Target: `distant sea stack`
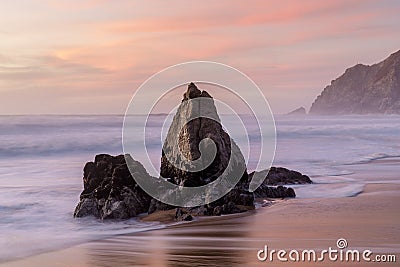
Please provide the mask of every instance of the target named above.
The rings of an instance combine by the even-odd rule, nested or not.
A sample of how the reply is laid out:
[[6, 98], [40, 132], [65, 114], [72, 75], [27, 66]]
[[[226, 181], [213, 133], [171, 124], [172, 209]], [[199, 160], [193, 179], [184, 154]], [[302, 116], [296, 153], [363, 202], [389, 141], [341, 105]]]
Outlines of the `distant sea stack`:
[[304, 109], [304, 107], [300, 107], [286, 114], [287, 115], [297, 115], [295, 116], [302, 115], [300, 116], [305, 115], [307, 114], [305, 107]]
[[368, 65], [358, 64], [346, 70], [344, 74], [330, 83], [316, 99], [312, 105], [309, 113], [315, 115], [363, 114], [400, 114], [400, 50], [391, 55], [382, 62], [369, 66]]

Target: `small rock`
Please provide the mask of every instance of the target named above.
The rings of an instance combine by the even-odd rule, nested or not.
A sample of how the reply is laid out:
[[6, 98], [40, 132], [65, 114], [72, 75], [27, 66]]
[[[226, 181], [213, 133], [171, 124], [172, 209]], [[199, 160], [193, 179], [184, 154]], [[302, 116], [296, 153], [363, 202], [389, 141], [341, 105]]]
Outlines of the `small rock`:
[[188, 212], [187, 211], [183, 211], [183, 209], [179, 208], [176, 209], [175, 220], [178, 221], [192, 221], [193, 219], [192, 215], [188, 214]]
[[[80, 201], [77, 206], [74, 213], [74, 217], [82, 217], [91, 215], [103, 219], [125, 219], [136, 216], [149, 210], [151, 197], [146, 194], [138, 185], [130, 173], [126, 163], [124, 155], [114, 156], [104, 154], [96, 155], [94, 162], [88, 162], [84, 168], [84, 189], [80, 197]], [[150, 176], [140, 162], [134, 161], [129, 155], [127, 157], [135, 170], [134, 175], [139, 175], [147, 179], [156, 179]]]

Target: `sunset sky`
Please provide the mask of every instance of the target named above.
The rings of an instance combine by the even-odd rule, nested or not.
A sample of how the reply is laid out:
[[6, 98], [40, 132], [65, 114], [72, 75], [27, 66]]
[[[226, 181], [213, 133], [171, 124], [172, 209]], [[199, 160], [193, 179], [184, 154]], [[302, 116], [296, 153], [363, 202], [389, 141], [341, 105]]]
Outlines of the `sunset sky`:
[[135, 89], [151, 75], [171, 65], [187, 61], [200, 60], [215, 61], [230, 65], [242, 71], [257, 83], [270, 103], [274, 113], [284, 113], [301, 106], [308, 108], [322, 89], [347, 68], [358, 63], [371, 64], [378, 62], [400, 49], [400, 1], [339, 0], [317, 1], [189, 1], [133, 1], [73, 0], [13, 1], [4, 0], [0, 4], [0, 114], [120, 114], [124, 112]]

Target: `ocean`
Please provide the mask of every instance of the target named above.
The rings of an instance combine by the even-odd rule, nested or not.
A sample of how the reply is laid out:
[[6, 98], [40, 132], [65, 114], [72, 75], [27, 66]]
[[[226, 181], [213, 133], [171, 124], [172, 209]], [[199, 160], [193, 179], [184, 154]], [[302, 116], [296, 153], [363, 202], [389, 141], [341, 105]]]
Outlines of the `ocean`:
[[[121, 137], [122, 133], [123, 116], [79, 116], [37, 115], [35, 116], [0, 116], [0, 262], [58, 249], [88, 241], [116, 235], [166, 227], [158, 223], [142, 223], [135, 219], [123, 221], [101, 221], [90, 217], [77, 219], [73, 219], [73, 212], [82, 190], [82, 172], [85, 162], [93, 160], [97, 153], [119, 154], [123, 153]], [[310, 176], [316, 184], [295, 186], [298, 198], [343, 197], [355, 196], [362, 191], [365, 184], [379, 182], [379, 176], [375, 180], [355, 178], [353, 166], [359, 166], [375, 160], [400, 158], [400, 116], [393, 115], [347, 116], [336, 117], [302, 116], [297, 117], [278, 115], [275, 119], [277, 135], [276, 151], [273, 166], [281, 166], [299, 171]], [[150, 157], [158, 169], [162, 143], [154, 137], [149, 139], [148, 149]], [[154, 129], [164, 131], [168, 128], [167, 123], [162, 130], [163, 121], [155, 119]], [[240, 147], [245, 146], [246, 135], [236, 141]], [[221, 116], [222, 122], [229, 121], [229, 117]], [[249, 162], [249, 172], [254, 164]]]

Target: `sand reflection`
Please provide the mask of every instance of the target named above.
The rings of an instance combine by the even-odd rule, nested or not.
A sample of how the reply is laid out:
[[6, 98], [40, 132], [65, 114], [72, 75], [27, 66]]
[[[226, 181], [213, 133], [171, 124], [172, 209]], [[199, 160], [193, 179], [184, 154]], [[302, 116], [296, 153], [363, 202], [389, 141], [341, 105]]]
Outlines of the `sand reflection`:
[[216, 220], [210, 220], [182, 225], [158, 231], [151, 231], [129, 236], [121, 236], [110, 239], [94, 242], [89, 248], [89, 265], [106, 267], [117, 266], [158, 266], [163, 267], [176, 266], [180, 267], [187, 266], [193, 267], [202, 266], [243, 266], [249, 253], [248, 248], [250, 247], [247, 240], [250, 226], [245, 216], [232, 218], [228, 220], [224, 219]]

